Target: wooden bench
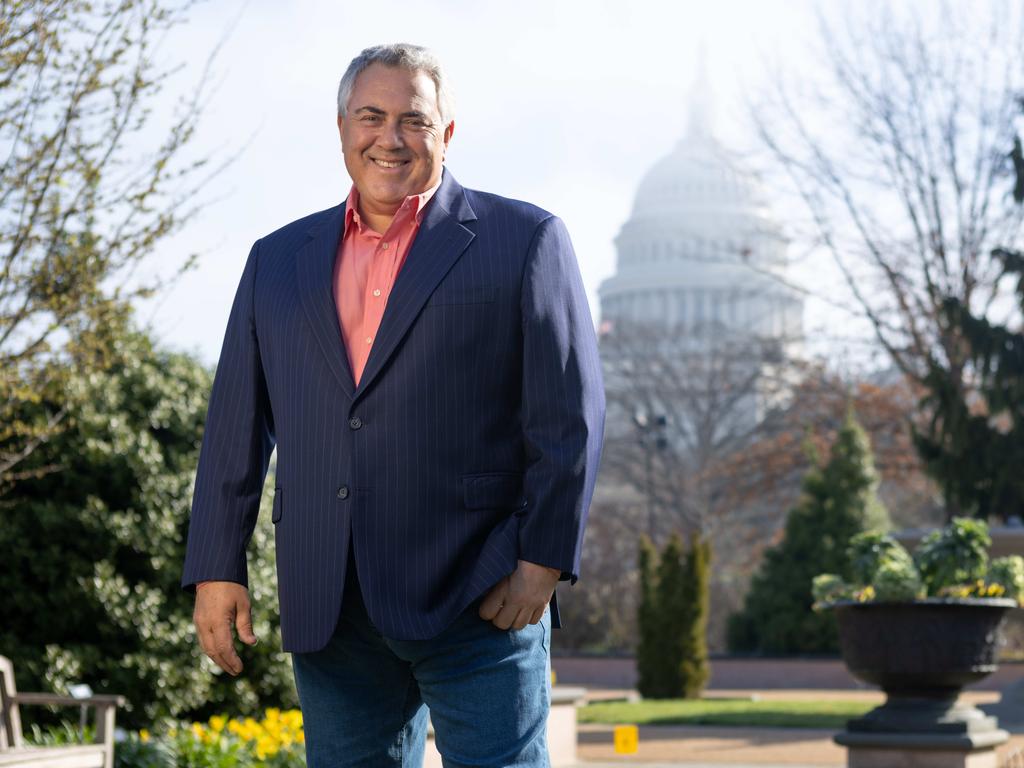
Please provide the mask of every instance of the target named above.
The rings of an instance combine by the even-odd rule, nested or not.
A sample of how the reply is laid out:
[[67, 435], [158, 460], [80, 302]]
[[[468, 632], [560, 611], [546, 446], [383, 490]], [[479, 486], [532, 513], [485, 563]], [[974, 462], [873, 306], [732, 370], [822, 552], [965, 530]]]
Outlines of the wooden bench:
[[[114, 768], [114, 731], [116, 708], [126, 703], [124, 697], [115, 695], [98, 695], [80, 699], [68, 696], [44, 693], [17, 693], [12, 664], [6, 657], [0, 656], [0, 766], [24, 766], [28, 768]], [[25, 745], [22, 732], [19, 705], [89, 706], [95, 708], [95, 743], [89, 744], [43, 747]]]

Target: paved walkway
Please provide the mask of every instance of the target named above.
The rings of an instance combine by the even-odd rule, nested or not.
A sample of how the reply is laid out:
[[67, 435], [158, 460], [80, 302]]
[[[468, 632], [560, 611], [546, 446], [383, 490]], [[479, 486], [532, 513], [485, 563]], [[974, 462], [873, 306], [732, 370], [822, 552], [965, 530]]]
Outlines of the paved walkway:
[[[803, 729], [764, 729], [699, 726], [641, 726], [638, 753], [631, 756], [617, 755], [613, 749], [612, 727], [588, 724], [580, 725], [577, 753], [578, 759], [592, 765], [599, 763], [603, 766], [638, 766], [671, 765], [677, 767], [698, 768], [731, 766], [737, 768], [836, 768], [846, 765], [846, 751], [832, 741], [833, 732]], [[1000, 762], [1011, 752], [1024, 748], [1024, 736], [1016, 735], [998, 751]]]
[[[583, 766], [600, 766], [604, 768], [724, 768], [838, 768], [846, 765], [846, 750], [832, 742], [833, 730], [706, 726], [640, 726], [639, 731], [639, 749], [636, 755], [619, 755], [614, 752], [613, 725], [579, 724], [577, 756]], [[797, 700], [862, 699], [868, 702], [883, 702], [881, 694], [870, 691], [730, 691], [707, 691], [706, 696], [734, 698], [756, 695], [764, 700]], [[620, 689], [588, 690], [587, 700], [629, 697], [636, 693]], [[1013, 751], [1024, 748], [1024, 734], [1016, 734], [999, 751], [1000, 762]], [[998, 701], [999, 694], [992, 692], [970, 692], [964, 697], [976, 704]]]

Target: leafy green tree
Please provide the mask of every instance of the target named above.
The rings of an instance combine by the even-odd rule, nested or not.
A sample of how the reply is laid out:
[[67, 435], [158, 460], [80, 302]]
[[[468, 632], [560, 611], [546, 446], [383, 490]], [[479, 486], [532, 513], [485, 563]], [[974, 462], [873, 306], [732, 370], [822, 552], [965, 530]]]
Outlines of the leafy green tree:
[[154, 47], [168, 30], [181, 22], [189, 0], [37, 0], [0, 3], [0, 271], [0, 496], [27, 473], [58, 472], [63, 463], [22, 465], [29, 454], [66, 427], [74, 375], [104, 370], [119, 339], [109, 330], [122, 324], [134, 299], [146, 297], [192, 264], [191, 259], [171, 274], [142, 280], [133, 271], [161, 239], [176, 231], [203, 202], [195, 195], [210, 178], [204, 158], [187, 158], [185, 150], [193, 136], [205, 97], [205, 75], [171, 115], [161, 115], [161, 136], [151, 141], [152, 103], [170, 73], [153, 65]]
[[837, 436], [828, 461], [823, 464], [812, 454], [813, 466], [804, 477], [801, 498], [787, 516], [782, 542], [768, 550], [747, 594], [743, 610], [729, 618], [728, 643], [733, 651], [780, 653], [810, 653], [835, 651], [838, 641], [832, 614], [813, 612], [812, 580], [820, 573], [835, 574], [849, 582], [852, 564], [846, 550], [850, 539], [861, 531], [889, 528], [889, 516], [876, 495], [878, 480], [867, 435], [857, 423], [851, 410]]
[[[213, 374], [187, 356], [156, 349], [142, 332], [119, 331], [108, 370], [70, 377], [75, 407], [68, 412], [67, 427], [25, 458], [27, 470], [59, 462], [63, 471], [21, 478], [3, 500], [0, 533], [0, 652], [12, 657], [22, 689], [65, 691], [69, 682], [87, 682], [95, 691], [124, 694], [130, 703], [118, 722], [137, 728], [165, 715], [206, 717], [217, 712], [256, 713], [260, 705], [295, 705], [291, 673], [271, 619], [277, 612], [270, 515], [265, 510], [250, 545], [250, 579], [258, 646], [244, 649], [246, 676], [236, 679], [219, 674], [198, 648], [191, 623], [193, 598], [179, 588], [193, 480]], [[22, 403], [22, 410], [46, 410], [53, 403]]]

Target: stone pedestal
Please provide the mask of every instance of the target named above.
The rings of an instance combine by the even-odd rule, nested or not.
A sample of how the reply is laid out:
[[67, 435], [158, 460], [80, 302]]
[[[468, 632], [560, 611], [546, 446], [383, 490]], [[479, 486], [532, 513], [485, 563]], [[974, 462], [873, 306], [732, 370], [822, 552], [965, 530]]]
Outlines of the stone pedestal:
[[996, 747], [1008, 741], [1009, 734], [998, 727], [996, 719], [965, 703], [906, 697], [891, 697], [888, 701], [863, 717], [849, 721], [846, 730], [835, 737], [835, 742], [848, 748], [847, 768], [998, 768]]

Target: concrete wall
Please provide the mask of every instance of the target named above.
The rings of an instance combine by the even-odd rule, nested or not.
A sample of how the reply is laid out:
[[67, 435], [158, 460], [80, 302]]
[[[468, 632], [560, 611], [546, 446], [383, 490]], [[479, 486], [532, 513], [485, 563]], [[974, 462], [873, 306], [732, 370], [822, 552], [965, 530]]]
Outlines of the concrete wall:
[[[711, 676], [709, 688], [719, 690], [823, 689], [871, 689], [851, 676], [840, 659], [819, 659], [759, 658], [755, 659], [717, 658], [711, 661]], [[592, 688], [635, 688], [636, 682], [635, 661], [630, 657], [615, 658], [556, 656], [551, 659], [559, 685], [579, 685]], [[978, 690], [999, 690], [1024, 678], [1024, 662], [1003, 663], [995, 673], [979, 683], [969, 687]]]

